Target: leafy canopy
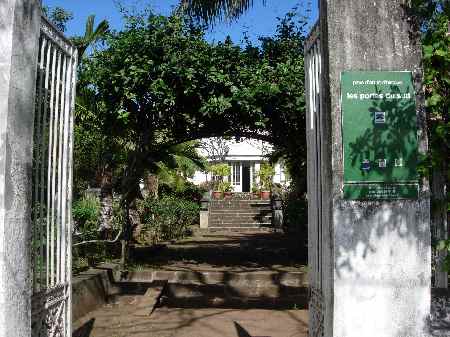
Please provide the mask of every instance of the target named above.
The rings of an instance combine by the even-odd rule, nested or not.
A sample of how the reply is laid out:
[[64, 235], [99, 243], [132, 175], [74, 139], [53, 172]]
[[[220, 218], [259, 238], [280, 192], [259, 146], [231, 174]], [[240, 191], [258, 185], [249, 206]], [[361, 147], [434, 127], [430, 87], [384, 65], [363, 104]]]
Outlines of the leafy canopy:
[[284, 155], [289, 152], [294, 159], [304, 149], [303, 44], [303, 33], [294, 22], [294, 14], [290, 14], [280, 22], [276, 37], [262, 39], [261, 49], [250, 44], [243, 48], [234, 44], [230, 39], [218, 44], [210, 44], [205, 40], [203, 31], [188, 19], [177, 15], [169, 17], [151, 15], [147, 18], [134, 16], [128, 18], [128, 24], [123, 31], [109, 33], [105, 39], [104, 48], [93, 53], [91, 58], [84, 62], [80, 81], [90, 100], [97, 103], [96, 118], [104, 134], [127, 147], [127, 160], [124, 187], [136, 186], [144, 171], [153, 167], [175, 145], [203, 138], [219, 136], [256, 138], [270, 142]]

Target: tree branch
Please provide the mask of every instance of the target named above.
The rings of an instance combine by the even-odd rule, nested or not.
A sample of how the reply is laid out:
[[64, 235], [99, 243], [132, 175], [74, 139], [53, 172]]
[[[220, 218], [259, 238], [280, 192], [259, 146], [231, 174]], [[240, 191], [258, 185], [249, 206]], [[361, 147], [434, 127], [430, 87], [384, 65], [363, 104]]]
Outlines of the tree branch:
[[94, 243], [110, 243], [110, 244], [118, 242], [119, 239], [123, 231], [122, 229], [121, 229], [118, 234], [114, 240], [91, 240], [85, 241], [78, 243], [72, 245], [73, 247], [87, 244]]

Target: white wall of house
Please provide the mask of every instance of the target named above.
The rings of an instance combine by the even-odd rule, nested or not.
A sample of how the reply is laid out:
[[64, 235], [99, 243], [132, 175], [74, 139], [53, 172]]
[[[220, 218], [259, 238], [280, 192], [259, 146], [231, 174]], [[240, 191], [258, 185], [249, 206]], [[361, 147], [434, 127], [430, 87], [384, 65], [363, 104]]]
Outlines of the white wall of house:
[[[272, 151], [271, 145], [261, 141], [248, 139], [244, 139], [240, 141], [228, 140], [229, 151], [224, 160], [231, 166], [231, 176], [227, 178], [232, 184], [235, 192], [251, 192], [252, 188], [257, 186], [259, 182], [258, 174], [261, 162], [267, 161], [266, 155]], [[276, 163], [275, 168], [274, 183], [289, 185], [282, 163]], [[212, 179], [211, 173], [198, 171], [191, 180], [194, 184], [199, 185]], [[200, 154], [208, 158], [208, 153], [200, 148]]]

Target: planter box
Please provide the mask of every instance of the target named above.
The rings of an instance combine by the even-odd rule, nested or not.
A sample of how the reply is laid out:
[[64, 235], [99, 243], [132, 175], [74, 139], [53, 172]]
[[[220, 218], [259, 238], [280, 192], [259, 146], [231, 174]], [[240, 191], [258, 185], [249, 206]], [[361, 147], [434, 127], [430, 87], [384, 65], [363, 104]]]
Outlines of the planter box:
[[264, 200], [270, 200], [271, 194], [271, 192], [269, 191], [261, 191], [260, 196], [261, 194], [261, 199]]
[[223, 193], [219, 191], [213, 191], [212, 194], [212, 198], [216, 200], [222, 199], [223, 197]]
[[233, 192], [224, 192], [223, 195], [224, 195], [224, 199], [231, 199], [233, 196]]

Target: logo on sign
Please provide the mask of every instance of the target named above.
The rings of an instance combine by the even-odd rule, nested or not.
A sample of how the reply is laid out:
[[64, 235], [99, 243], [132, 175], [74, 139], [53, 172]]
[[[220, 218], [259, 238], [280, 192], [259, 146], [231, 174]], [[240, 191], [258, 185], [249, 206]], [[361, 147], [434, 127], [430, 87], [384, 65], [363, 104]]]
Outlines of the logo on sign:
[[374, 114], [374, 123], [377, 124], [384, 124], [386, 121], [386, 113], [382, 111], [376, 111]]
[[361, 167], [361, 169], [366, 172], [368, 172], [371, 168], [370, 161], [367, 159], [366, 159], [362, 162]]

